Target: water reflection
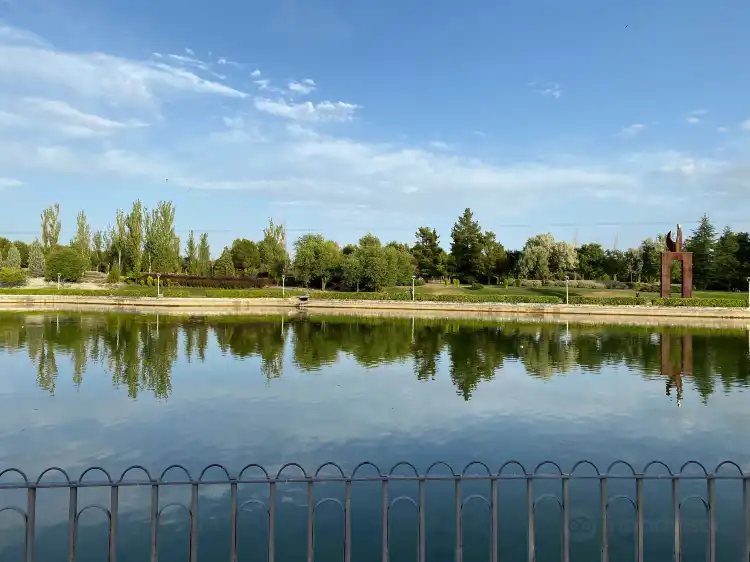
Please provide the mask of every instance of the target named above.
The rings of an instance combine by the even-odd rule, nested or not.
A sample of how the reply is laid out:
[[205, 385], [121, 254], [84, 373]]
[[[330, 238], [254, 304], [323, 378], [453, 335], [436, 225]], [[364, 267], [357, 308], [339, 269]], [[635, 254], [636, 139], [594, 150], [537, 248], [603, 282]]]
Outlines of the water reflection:
[[242, 359], [259, 357], [262, 375], [269, 381], [283, 376], [285, 351], [288, 346], [293, 367], [305, 372], [317, 371], [347, 355], [364, 368], [395, 362], [412, 362], [415, 378], [426, 381], [434, 379], [441, 365], [446, 366], [458, 395], [468, 401], [482, 381], [492, 380], [507, 362], [520, 362], [529, 376], [544, 379], [579, 371], [601, 371], [604, 366], [623, 365], [647, 378], [664, 377], [667, 397], [676, 389], [678, 407], [683, 402], [683, 379], [689, 379], [705, 403], [718, 386], [726, 390], [735, 385], [746, 386], [750, 377], [750, 363], [744, 331], [733, 331], [638, 328], [509, 324], [403, 319], [369, 319], [340, 317], [285, 320], [279, 317], [184, 318], [132, 315], [0, 315], [0, 349], [9, 353], [26, 350], [36, 370], [38, 387], [55, 394], [58, 372], [57, 357], [62, 354], [72, 359], [74, 385], [81, 385], [90, 362], [101, 364], [111, 375], [114, 386], [124, 387], [133, 399], [146, 390], [159, 399], [170, 396], [172, 371], [178, 360], [205, 362], [211, 337], [223, 354]]

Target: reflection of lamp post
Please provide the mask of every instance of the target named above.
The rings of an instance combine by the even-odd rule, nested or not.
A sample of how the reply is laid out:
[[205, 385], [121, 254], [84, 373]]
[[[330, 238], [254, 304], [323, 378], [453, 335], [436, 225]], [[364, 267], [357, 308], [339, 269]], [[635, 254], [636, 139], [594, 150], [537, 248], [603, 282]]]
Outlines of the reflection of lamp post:
[[412, 301], [416, 300], [415, 299], [415, 280], [416, 276], [414, 275], [412, 275]]
[[281, 276], [282, 280], [282, 298], [284, 298], [285, 294], [285, 275], [283, 275]]
[[567, 275], [565, 275], [566, 289], [566, 305], [569, 304], [569, 284], [568, 286], [569, 276]]
[[161, 297], [160, 296], [160, 273], [157, 273], [157, 298]]

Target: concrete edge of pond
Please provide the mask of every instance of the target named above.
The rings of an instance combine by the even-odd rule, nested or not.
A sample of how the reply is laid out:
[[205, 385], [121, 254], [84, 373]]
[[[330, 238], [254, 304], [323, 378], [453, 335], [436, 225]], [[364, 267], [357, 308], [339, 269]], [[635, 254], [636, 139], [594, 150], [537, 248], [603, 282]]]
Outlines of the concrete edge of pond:
[[671, 325], [715, 327], [750, 327], [750, 309], [738, 308], [649, 307], [637, 306], [567, 305], [547, 304], [469, 303], [422, 301], [315, 300], [309, 301], [301, 306], [297, 298], [166, 298], [146, 297], [21, 295], [0, 295], [0, 311], [16, 312], [33, 311], [103, 311], [209, 315], [240, 314], [277, 314], [284, 308], [290, 316], [314, 311], [319, 313], [363, 316], [473, 319], [588, 323], [605, 324]]

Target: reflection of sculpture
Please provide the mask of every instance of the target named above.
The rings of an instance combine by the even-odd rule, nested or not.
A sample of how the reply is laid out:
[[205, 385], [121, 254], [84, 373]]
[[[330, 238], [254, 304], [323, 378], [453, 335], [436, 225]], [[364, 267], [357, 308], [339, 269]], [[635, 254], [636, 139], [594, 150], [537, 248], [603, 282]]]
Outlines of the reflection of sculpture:
[[662, 253], [661, 272], [661, 298], [670, 298], [672, 263], [675, 261], [680, 261], [682, 265], [682, 277], [681, 296], [689, 299], [692, 295], [692, 253], [682, 251], [683, 237], [681, 225], [677, 224], [677, 231], [676, 240], [672, 240], [672, 231], [667, 232], [666, 243], [667, 251]]
[[683, 375], [691, 375], [693, 370], [693, 346], [692, 335], [686, 334], [682, 336], [681, 364], [678, 368], [671, 362], [671, 345], [673, 338], [668, 334], [663, 333], [660, 338], [661, 348], [661, 374], [667, 378], [666, 385], [666, 395], [671, 397], [671, 390], [673, 386], [676, 388], [677, 396], [677, 406], [681, 407], [683, 392], [682, 379]]

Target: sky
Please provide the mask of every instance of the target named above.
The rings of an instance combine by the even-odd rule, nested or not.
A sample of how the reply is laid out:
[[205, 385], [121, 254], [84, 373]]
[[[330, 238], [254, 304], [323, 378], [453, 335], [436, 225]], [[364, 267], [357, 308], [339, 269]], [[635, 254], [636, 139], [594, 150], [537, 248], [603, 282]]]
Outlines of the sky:
[[177, 230], [184, 241], [189, 230], [208, 231], [213, 254], [239, 236], [258, 240], [269, 218], [286, 225], [289, 238], [316, 231], [345, 245], [370, 231], [387, 241], [411, 242], [419, 225], [435, 227], [448, 248], [451, 227], [465, 207], [508, 248], [520, 248], [528, 237], [544, 231], [573, 243], [595, 242], [622, 249], [683, 223], [687, 235], [705, 211], [719, 228], [750, 229], [750, 77], [748, 70], [750, 3], [733, 0], [635, 0], [628, 2], [529, 0], [454, 2], [307, 0], [185, 2], [129, 0], [0, 0], [0, 235], [29, 242], [38, 236], [41, 209], [58, 201], [61, 207], [62, 243], [73, 237], [76, 214], [83, 208], [94, 231], [114, 222], [116, 208], [128, 209], [137, 197], [150, 209], [161, 199], [175, 202]]

